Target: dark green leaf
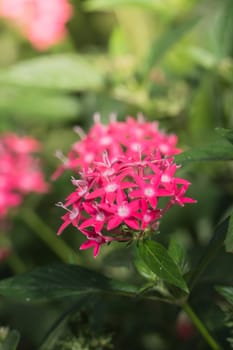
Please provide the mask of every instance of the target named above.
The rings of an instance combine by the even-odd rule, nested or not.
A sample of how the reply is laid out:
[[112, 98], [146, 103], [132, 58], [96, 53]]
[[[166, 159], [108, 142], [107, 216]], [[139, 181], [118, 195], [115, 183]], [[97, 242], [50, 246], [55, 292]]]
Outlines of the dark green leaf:
[[6, 70], [0, 72], [0, 80], [1, 84], [13, 85], [20, 87], [30, 87], [51, 89], [55, 90], [78, 91], [101, 88], [103, 81], [102, 76], [95, 68], [95, 66], [84, 57], [72, 54], [66, 55], [59, 54], [61, 55], [50, 55], [32, 59], [18, 63]]
[[20, 335], [18, 331], [14, 330], [13, 330], [9, 332], [9, 333], [5, 339], [2, 345], [0, 345], [0, 349], [3, 350], [16, 350], [20, 340]]
[[156, 242], [152, 241], [145, 241], [140, 244], [139, 248], [139, 252], [140, 256], [145, 262], [152, 271], [161, 279], [174, 285], [178, 287], [186, 292], [188, 292], [187, 286], [178, 267], [172, 259], [165, 248], [160, 244]]
[[188, 151], [186, 151], [182, 153], [175, 156], [175, 161], [180, 164], [184, 164], [194, 162], [212, 161], [216, 161], [233, 160], [233, 146], [229, 144], [225, 143], [214, 143], [216, 144], [212, 144], [197, 148], [194, 148]]
[[233, 287], [223, 286], [216, 286], [215, 288], [218, 292], [220, 294], [226, 299], [229, 304], [233, 307]]
[[232, 144], [233, 144], [233, 129], [215, 128], [217, 129], [214, 129], [218, 132], [217, 133], [226, 139]]
[[230, 217], [228, 228], [226, 236], [225, 243], [224, 241], [226, 251], [230, 253], [233, 253], [233, 212]]
[[55, 265], [55, 266], [39, 268], [27, 273], [0, 281], [0, 295], [28, 301], [47, 300], [64, 297], [102, 292], [114, 292], [118, 294], [133, 295], [137, 292], [137, 288], [134, 286], [110, 279], [97, 272], [75, 265], [63, 264]]
[[212, 261], [219, 251], [223, 245], [226, 235], [229, 222], [229, 216], [228, 218], [218, 225], [213, 235], [213, 236], [201, 257], [198, 262], [197, 265], [193, 271], [189, 276], [189, 282], [190, 288], [194, 286], [211, 261]]
[[168, 250], [168, 253], [180, 269], [182, 271], [184, 270], [186, 263], [186, 255], [185, 251], [183, 247], [177, 243], [177, 240], [172, 238], [173, 239], [170, 239]]
[[145, 77], [151, 70], [159, 61], [171, 48], [175, 44], [187, 33], [192, 29], [197, 22], [199, 18], [193, 18], [191, 19], [189, 18], [184, 21], [169, 28], [157, 39], [152, 43], [151, 48], [143, 64], [143, 68], [141, 71]]

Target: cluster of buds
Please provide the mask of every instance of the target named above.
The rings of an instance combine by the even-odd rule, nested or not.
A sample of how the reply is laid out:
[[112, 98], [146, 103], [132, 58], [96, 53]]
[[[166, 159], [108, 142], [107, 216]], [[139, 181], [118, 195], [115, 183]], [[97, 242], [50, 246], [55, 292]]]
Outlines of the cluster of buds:
[[[63, 223], [58, 231], [59, 235], [70, 224], [77, 228], [86, 238], [80, 249], [94, 248], [94, 256], [98, 255], [101, 245], [115, 241], [125, 241], [129, 242], [135, 239], [139, 239], [149, 235], [154, 231], [158, 230], [160, 220], [167, 211], [174, 205], [182, 206], [186, 203], [195, 203], [194, 199], [184, 196], [190, 184], [187, 180], [175, 176], [179, 166], [175, 164], [173, 155], [180, 151], [175, 146], [177, 138], [173, 135], [167, 135], [159, 131], [156, 123], [145, 122], [141, 117], [137, 120], [129, 118], [124, 122], [111, 121], [108, 126], [102, 125], [98, 119], [88, 135], [72, 147], [66, 167], [79, 169], [79, 178], [72, 177], [72, 183], [76, 188], [68, 197], [64, 203], [60, 202], [56, 205], [66, 209], [66, 214], [62, 216]], [[87, 150], [93, 154], [93, 160], [85, 158]], [[65, 166], [58, 171], [59, 174]]]
[[37, 50], [44, 50], [55, 44], [60, 42], [66, 35], [65, 23], [69, 20], [72, 14], [72, 6], [65, 0], [0, 0], [0, 16], [11, 22], [15, 27], [19, 29], [22, 33], [32, 44]]
[[1, 135], [0, 140], [0, 219], [6, 217], [10, 208], [19, 206], [21, 203], [24, 196], [25, 195], [31, 192], [35, 192], [42, 193], [48, 191], [48, 186], [45, 181], [38, 159], [36, 159], [33, 153], [38, 151], [40, 147], [39, 143], [35, 139], [28, 137], [20, 137], [12, 133]]

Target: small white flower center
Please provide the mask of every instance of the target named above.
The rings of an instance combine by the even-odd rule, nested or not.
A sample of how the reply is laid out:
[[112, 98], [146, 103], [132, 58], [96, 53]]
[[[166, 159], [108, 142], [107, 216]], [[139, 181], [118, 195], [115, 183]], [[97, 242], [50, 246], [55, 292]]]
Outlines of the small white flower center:
[[105, 136], [100, 139], [100, 144], [103, 146], [107, 146], [111, 144], [112, 142], [112, 138], [109, 136]]
[[141, 149], [141, 145], [142, 144], [138, 143], [135, 142], [131, 144], [130, 147], [132, 150], [133, 151], [137, 152]]
[[153, 188], [149, 187], [148, 187], [144, 189], [144, 195], [148, 197], [153, 197], [155, 193]]
[[113, 175], [115, 173], [114, 169], [108, 168], [110, 169], [106, 169], [103, 173], [103, 177], [104, 175], [105, 177]]
[[161, 144], [160, 146], [159, 144], [159, 148], [161, 152], [166, 153], [169, 151], [169, 146], [165, 144]]
[[118, 209], [117, 212], [119, 216], [123, 218], [128, 217], [130, 212], [129, 207], [125, 205], [121, 205]]
[[86, 153], [84, 157], [84, 161], [87, 163], [89, 163], [93, 161], [94, 160], [94, 156], [93, 153]]
[[105, 188], [105, 190], [107, 193], [114, 192], [115, 192], [118, 187], [119, 186], [115, 183], [110, 183], [112, 184], [108, 184]]
[[70, 220], [74, 220], [79, 214], [79, 209], [78, 208], [74, 208], [70, 213], [69, 218]]
[[144, 222], [150, 222], [151, 220], [151, 215], [149, 214], [145, 214], [143, 217]]
[[170, 182], [171, 181], [171, 177], [169, 175], [165, 174], [164, 173], [161, 177], [161, 181], [164, 182]]
[[104, 221], [105, 217], [106, 216], [102, 213], [98, 213], [96, 216], [96, 221]]

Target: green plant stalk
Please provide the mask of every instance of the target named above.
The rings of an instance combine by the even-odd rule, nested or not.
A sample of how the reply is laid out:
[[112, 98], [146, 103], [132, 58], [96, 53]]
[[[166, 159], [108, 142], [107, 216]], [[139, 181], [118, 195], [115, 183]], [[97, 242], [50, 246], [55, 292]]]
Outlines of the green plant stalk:
[[20, 211], [20, 217], [47, 246], [65, 263], [69, 263], [71, 259], [76, 263], [82, 264], [79, 258], [77, 258], [77, 253], [63, 240], [58, 238], [54, 232], [44, 222], [36, 213], [27, 208]]
[[9, 266], [15, 274], [19, 274], [23, 273], [27, 271], [27, 268], [25, 264], [21, 259], [16, 253], [17, 252], [13, 251], [12, 252], [7, 259], [7, 262]]
[[194, 311], [188, 303], [186, 303], [182, 306], [183, 308], [183, 309], [192, 321], [193, 323], [204, 339], [208, 344], [212, 350], [222, 350], [221, 346], [219, 345], [209, 332], [206, 327], [203, 323], [198, 317], [195, 313]]

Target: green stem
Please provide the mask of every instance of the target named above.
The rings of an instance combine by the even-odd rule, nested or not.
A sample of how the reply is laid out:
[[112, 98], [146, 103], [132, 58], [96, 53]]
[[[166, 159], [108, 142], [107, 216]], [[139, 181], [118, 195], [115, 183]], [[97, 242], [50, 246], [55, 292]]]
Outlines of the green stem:
[[222, 350], [221, 346], [219, 345], [209, 332], [205, 326], [195, 313], [194, 311], [188, 303], [187, 303], [183, 305], [183, 308], [184, 310], [190, 318], [197, 329], [201, 334], [202, 336], [209, 345], [212, 350]]
[[55, 232], [53, 232], [35, 212], [27, 208], [20, 211], [20, 218], [24, 220], [24, 221], [42, 241], [64, 262], [67, 263], [72, 261], [73, 262], [79, 263], [79, 265], [82, 265], [80, 261], [77, 257], [77, 253], [63, 240], [57, 237]]
[[15, 274], [19, 274], [24, 273], [27, 269], [26, 265], [25, 264], [21, 259], [16, 253], [14, 250], [9, 256], [7, 259], [7, 262], [10, 267]]

